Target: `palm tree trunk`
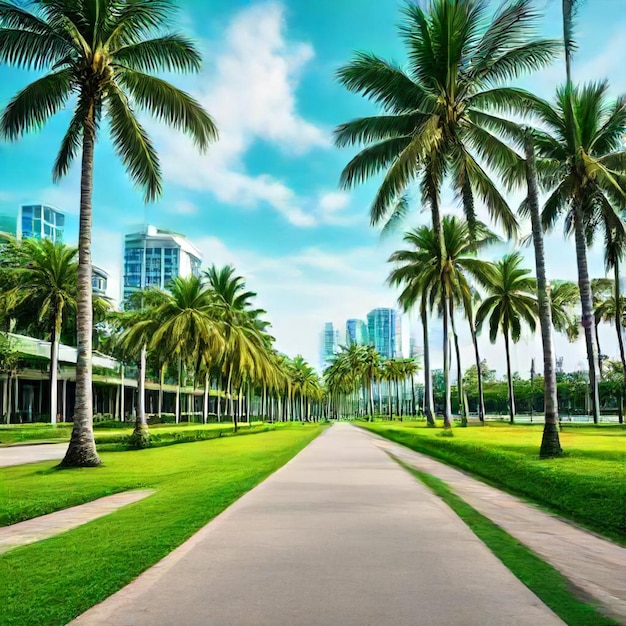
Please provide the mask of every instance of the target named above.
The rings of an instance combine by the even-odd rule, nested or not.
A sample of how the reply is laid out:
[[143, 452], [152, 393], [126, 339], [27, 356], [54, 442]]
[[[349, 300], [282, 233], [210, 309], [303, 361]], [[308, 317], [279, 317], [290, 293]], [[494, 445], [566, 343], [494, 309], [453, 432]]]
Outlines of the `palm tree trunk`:
[[432, 380], [430, 361], [429, 338], [428, 331], [428, 316], [426, 294], [422, 294], [421, 300], [420, 311], [421, 320], [423, 332], [423, 339], [424, 379], [424, 410], [427, 422], [429, 426], [435, 426], [433, 393]]
[[508, 384], [509, 408], [510, 424], [514, 423], [515, 413], [515, 407], [514, 392], [510, 359], [510, 341], [508, 328], [505, 327], [504, 332], [505, 346]]
[[595, 323], [591, 288], [588, 269], [585, 232], [582, 208], [578, 202], [574, 207], [574, 224], [579, 281], [578, 279], [582, 311], [582, 322], [585, 334], [589, 372], [590, 392], [592, 405], [591, 409], [594, 423], [599, 423], [600, 412], [598, 382], [599, 374], [597, 367], [597, 347], [594, 329]]
[[160, 423], [162, 418], [163, 396], [164, 377], [165, 373], [165, 364], [163, 364], [160, 369], [159, 393], [158, 398], [158, 413], [159, 421]]
[[96, 123], [95, 112], [96, 102], [92, 99], [83, 131], [81, 186], [79, 224], [77, 298], [77, 354], [75, 394], [75, 410], [72, 433], [68, 449], [60, 465], [66, 467], [93, 467], [102, 464], [96, 450], [93, 429], [92, 372], [92, 273], [91, 250], [92, 208], [94, 157]]
[[233, 422], [233, 426], [234, 432], [237, 432], [237, 420], [234, 409], [234, 402], [232, 384], [232, 363], [229, 368], [229, 372], [227, 384], [227, 392], [229, 399], [229, 411]]
[[614, 264], [614, 288], [615, 310], [615, 324], [621, 361], [625, 380], [626, 382], [626, 357], [623, 336], [623, 332], [624, 314], [626, 313], [623, 309], [620, 285], [619, 265], [619, 261], [617, 258]]
[[477, 370], [478, 400], [478, 406], [479, 420], [484, 423], [485, 417], [484, 395], [482, 375], [480, 354], [479, 349], [473, 314], [469, 314], [468, 318], [474, 351]]
[[444, 428], [451, 428], [452, 424], [451, 411], [451, 396], [450, 373], [450, 360], [448, 318], [449, 301], [446, 295], [443, 305], [443, 369], [445, 389], [444, 394]]
[[539, 207], [539, 199], [534, 144], [532, 136], [527, 133], [525, 140], [526, 173], [528, 193], [528, 205], [531, 217], [533, 240], [535, 255], [538, 303], [543, 353], [544, 375], [544, 397], [545, 419], [540, 454], [540, 458], [550, 458], [562, 456], [563, 452], [560, 444], [557, 389], [554, 350], [553, 343], [553, 331], [550, 300], [546, 278], [544, 240]]
[[459, 414], [461, 415], [463, 423], [466, 423], [467, 419], [464, 409], [463, 388], [462, 373], [462, 369], [458, 336], [456, 329], [454, 311], [454, 302], [452, 298], [450, 298], [450, 317], [456, 356], [457, 372], [457, 392], [459, 407]]
[[416, 397], [415, 392], [415, 383], [414, 376], [412, 373], [411, 378], [411, 397], [412, 413], [413, 417], [416, 417], [417, 415]]
[[594, 330], [595, 338], [597, 349], [597, 359], [599, 376], [599, 380], [602, 380], [603, 376], [602, 367], [602, 356], [600, 344], [599, 339], [599, 327], [600, 319], [595, 319], [594, 315]]
[[140, 448], [148, 447], [150, 442], [150, 437], [146, 418], [145, 405], [145, 399], [146, 393], [145, 388], [147, 348], [145, 344], [141, 347], [138, 377], [138, 406], [133, 434], [131, 440], [133, 447]]
[[181, 412], [181, 387], [182, 365], [182, 358], [179, 356], [178, 362], [177, 379], [176, 399], [175, 404], [175, 422], [178, 423], [180, 422]]
[[203, 424], [207, 424], [208, 420], [209, 398], [209, 374], [208, 369], [205, 375], [204, 397], [203, 408]]
[[393, 419], [393, 412], [392, 391], [392, 383], [391, 376], [388, 381], [388, 388], [389, 418], [391, 422]]
[[53, 325], [51, 340], [50, 369], [50, 408], [51, 424], [57, 424], [58, 402], [58, 366], [59, 344], [59, 339], [62, 321], [62, 311], [57, 309]]

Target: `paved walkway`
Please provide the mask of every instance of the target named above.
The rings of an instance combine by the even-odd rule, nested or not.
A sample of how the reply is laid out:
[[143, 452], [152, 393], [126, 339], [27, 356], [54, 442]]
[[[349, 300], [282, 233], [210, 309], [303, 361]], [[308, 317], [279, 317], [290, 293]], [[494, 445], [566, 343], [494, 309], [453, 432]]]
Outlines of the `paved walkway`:
[[442, 479], [466, 502], [524, 544], [560, 571], [577, 587], [601, 604], [604, 610], [626, 625], [626, 548], [620, 546], [597, 536], [525, 502], [475, 479], [464, 473], [436, 460], [368, 432], [369, 439], [380, 448], [389, 452], [411, 467]]
[[161, 625], [200, 626], [457, 626], [550, 626], [563, 623], [509, 572], [446, 505], [393, 461], [365, 432], [347, 424], [334, 425], [283, 468], [252, 490], [171, 554], [119, 592], [77, 619], [73, 626], [157, 626]]
[[0, 448], [0, 467], [4, 467], [37, 462], [51, 460], [62, 460], [68, 447], [68, 442], [61, 443], [30, 445], [17, 445], [4, 447]]
[[14, 548], [52, 537], [109, 514], [122, 507], [140, 500], [152, 494], [155, 490], [133, 490], [101, 498], [85, 504], [73, 507], [8, 526], [0, 528], [0, 554], [8, 551]]

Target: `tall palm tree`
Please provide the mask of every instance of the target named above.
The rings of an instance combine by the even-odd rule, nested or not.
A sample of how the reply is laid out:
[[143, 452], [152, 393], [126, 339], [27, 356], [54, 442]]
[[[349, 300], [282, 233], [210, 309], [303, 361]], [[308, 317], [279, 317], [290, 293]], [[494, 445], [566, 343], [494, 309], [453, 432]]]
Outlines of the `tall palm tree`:
[[494, 344], [500, 331], [504, 335], [507, 370], [510, 422], [514, 423], [515, 411], [515, 404], [510, 356], [510, 341], [517, 343], [521, 336], [522, 322], [526, 323], [533, 332], [535, 328], [537, 300], [535, 296], [536, 280], [529, 275], [530, 271], [520, 267], [523, 259], [519, 253], [511, 253], [493, 265], [492, 273], [486, 275], [485, 285], [489, 294], [483, 301], [476, 314], [477, 328], [481, 329], [485, 321], [489, 321], [489, 338]]
[[542, 211], [543, 226], [547, 228], [554, 227], [559, 217], [564, 214], [566, 234], [574, 233], [581, 304], [582, 322], [585, 333], [592, 401], [592, 412], [595, 423], [599, 420], [598, 369], [597, 361], [598, 349], [594, 327], [593, 298], [587, 260], [587, 248], [595, 233], [600, 227], [612, 229], [621, 238], [626, 230], [619, 213], [626, 205], [626, 152], [621, 141], [626, 131], [626, 96], [613, 100], [609, 98], [607, 82], [601, 82], [578, 87], [567, 85], [559, 89], [554, 104], [533, 97], [527, 101], [528, 109], [537, 117], [542, 129], [534, 131], [538, 157], [542, 160], [543, 182], [550, 192]]
[[78, 351], [74, 429], [62, 466], [94, 466], [100, 464], [93, 437], [92, 418], [92, 318], [91, 241], [94, 150], [103, 118], [108, 119], [113, 144], [133, 182], [144, 191], [146, 201], [153, 201], [162, 193], [161, 170], [155, 147], [134, 111], [144, 111], [171, 126], [187, 133], [202, 151], [218, 136], [212, 119], [193, 98], [149, 72], [191, 72], [200, 69], [201, 57], [194, 44], [183, 36], [169, 32], [174, 20], [174, 5], [166, 0], [32, 0], [32, 13], [16, 2], [1, 0], [0, 5], [0, 63], [35, 71], [50, 70], [17, 94], [4, 110], [0, 123], [0, 136], [15, 141], [25, 133], [39, 129], [54, 114], [66, 108], [68, 102], [75, 98], [72, 118], [54, 165], [53, 177], [55, 181], [66, 175], [75, 157], [82, 157], [78, 258]]
[[[396, 200], [413, 183], [420, 182], [423, 205], [431, 209], [433, 229], [440, 239], [440, 261], [443, 266], [445, 255], [440, 208], [440, 192], [445, 180], [449, 180], [461, 202], [472, 232], [476, 221], [475, 205], [478, 200], [486, 206], [493, 220], [500, 223], [509, 237], [517, 232], [517, 220], [485, 168], [498, 171], [518, 166], [519, 158], [511, 148], [490, 132], [496, 118], [486, 111], [518, 102], [523, 91], [501, 85], [523, 73], [546, 65], [551, 62], [560, 47], [560, 42], [534, 39], [539, 14], [533, 9], [531, 0], [519, 0], [503, 3], [493, 15], [489, 14], [488, 4], [479, 0], [433, 0], [427, 11], [412, 3], [405, 6], [399, 31], [406, 48], [409, 64], [406, 70], [371, 53], [358, 53], [351, 62], [338, 71], [338, 80], [349, 90], [368, 98], [382, 108], [382, 115], [353, 120], [338, 127], [335, 136], [337, 146], [362, 145], [366, 147], [342, 170], [341, 183], [346, 189], [384, 172], [384, 177], [370, 209], [371, 224], [377, 224], [397, 207]], [[450, 421], [450, 386], [447, 344], [449, 304], [446, 299], [443, 308], [445, 394], [444, 415]]]
[[[443, 315], [444, 303], [457, 302], [465, 307], [473, 340], [478, 367], [480, 367], [480, 357], [475, 333], [474, 314], [472, 303], [472, 290], [467, 278], [473, 279], [478, 285], [485, 284], [485, 274], [491, 271], [489, 263], [477, 258], [476, 253], [499, 239], [484, 224], [476, 222], [472, 236], [469, 223], [454, 216], [444, 216], [442, 223], [446, 253], [444, 264], [440, 264], [439, 239], [434, 230], [426, 225], [405, 233], [404, 240], [412, 248], [394, 252], [388, 260], [396, 266], [389, 274], [388, 281], [391, 285], [404, 286], [399, 298], [399, 304], [406, 310], [420, 302], [423, 326], [427, 316], [426, 303], [422, 298], [427, 298], [430, 311], [437, 301]], [[444, 421], [447, 426], [451, 425], [450, 418], [444, 415]], [[446, 335], [444, 350], [449, 350], [449, 342]], [[425, 338], [425, 356], [428, 345], [427, 335]], [[482, 382], [479, 377], [480, 393], [482, 393]], [[441, 285], [445, 291], [442, 298], [440, 289]], [[430, 377], [427, 371], [426, 380]]]
[[38, 311], [38, 323], [46, 327], [50, 337], [50, 416], [52, 424], [56, 424], [58, 408], [58, 365], [59, 347], [62, 327], [67, 314], [76, 309], [77, 262], [76, 257], [78, 252], [77, 248], [47, 240], [27, 239], [20, 242], [10, 241], [5, 244], [14, 249], [5, 253], [14, 255], [18, 262], [17, 267], [2, 271], [8, 271], [15, 286], [5, 295], [13, 304], [10, 311], [14, 316], [25, 315], [32, 319], [32, 311]]

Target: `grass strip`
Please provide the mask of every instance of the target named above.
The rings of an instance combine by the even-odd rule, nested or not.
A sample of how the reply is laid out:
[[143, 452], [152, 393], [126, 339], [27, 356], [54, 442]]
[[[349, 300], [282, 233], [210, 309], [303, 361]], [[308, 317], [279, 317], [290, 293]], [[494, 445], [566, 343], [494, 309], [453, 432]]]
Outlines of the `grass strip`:
[[362, 422], [358, 425], [418, 452], [426, 454], [450, 465], [465, 470], [492, 485], [528, 499], [595, 531], [622, 545], [626, 542], [626, 465], [625, 431], [612, 432], [590, 426], [585, 430], [560, 433], [566, 454], [563, 458], [539, 460], [538, 453], [542, 427], [531, 427], [527, 429], [487, 426], [480, 428], [456, 428], [449, 432], [455, 436], [442, 437], [442, 429], [429, 429], [419, 424], [388, 425]]
[[299, 428], [277, 430], [252, 437], [237, 437], [117, 454], [103, 454], [104, 467], [84, 470], [50, 471], [52, 463], [43, 463], [27, 467], [7, 468], [0, 473], [0, 481], [7, 478], [16, 482], [13, 502], [28, 490], [67, 489], [91, 489], [96, 482], [102, 486], [132, 481], [157, 490], [150, 497], [61, 535], [7, 552], [0, 560], [0, 622], [4, 626], [60, 626], [117, 591], [182, 543], [214, 517], [294, 456], [323, 430], [322, 426], [312, 425]]
[[[61, 470], [56, 467], [57, 461], [51, 461], [44, 464], [26, 464], [0, 469], [0, 526], [5, 526], [91, 501], [95, 499], [132, 489], [144, 488], [148, 486], [147, 477], [142, 473], [126, 472], [109, 481], [102, 481], [100, 474], [88, 471], [75, 473], [70, 470]], [[228, 431], [212, 429], [197, 431], [187, 429], [173, 434], [171, 438], [165, 438], [153, 444], [150, 450], [175, 444], [253, 435], [276, 430], [300, 430], [304, 427], [298, 423], [285, 423], [241, 429], [236, 433], [232, 433], [232, 426]], [[125, 443], [105, 443], [97, 446], [100, 454], [113, 452], [123, 454], [134, 452]], [[107, 465], [113, 457], [105, 456], [104, 461]], [[68, 472], [74, 477], [68, 482], [66, 474]], [[155, 477], [160, 475], [155, 467]]]
[[569, 626], [618, 626], [617, 622], [599, 612], [595, 606], [578, 598], [575, 594], [585, 595], [573, 588], [572, 584], [560, 572], [476, 510], [455, 494], [445, 482], [429, 474], [416, 470], [391, 455], [398, 463], [427, 486], [448, 505], [507, 568]]

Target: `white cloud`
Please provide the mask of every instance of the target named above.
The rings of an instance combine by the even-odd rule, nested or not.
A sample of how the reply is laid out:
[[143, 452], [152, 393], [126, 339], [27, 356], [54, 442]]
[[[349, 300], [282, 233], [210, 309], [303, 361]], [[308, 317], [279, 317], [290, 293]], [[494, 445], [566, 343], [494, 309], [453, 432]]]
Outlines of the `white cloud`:
[[197, 213], [198, 209], [196, 205], [188, 201], [184, 200], [179, 200], [174, 204], [172, 213], [173, 211], [175, 214], [186, 215], [193, 215]]
[[198, 155], [188, 139], [165, 129], [158, 129], [155, 134], [162, 144], [163, 168], [166, 178], [195, 191], [211, 191], [219, 201], [243, 207], [255, 208], [260, 204], [267, 204], [295, 226], [308, 227], [324, 221], [325, 214], [307, 210], [307, 199], [299, 197], [287, 183], [267, 173], [251, 174], [244, 163], [248, 150], [257, 142], [262, 141], [287, 154], [301, 155], [315, 148], [330, 147], [329, 133], [303, 118], [297, 111], [296, 92], [301, 71], [314, 56], [313, 48], [307, 43], [289, 41], [285, 35], [284, 11], [280, 4], [270, 2], [251, 6], [237, 14], [227, 29], [214, 62], [209, 62], [198, 83], [201, 87], [193, 91], [194, 95], [212, 115], [219, 129], [220, 139], [205, 155]]

